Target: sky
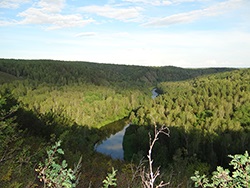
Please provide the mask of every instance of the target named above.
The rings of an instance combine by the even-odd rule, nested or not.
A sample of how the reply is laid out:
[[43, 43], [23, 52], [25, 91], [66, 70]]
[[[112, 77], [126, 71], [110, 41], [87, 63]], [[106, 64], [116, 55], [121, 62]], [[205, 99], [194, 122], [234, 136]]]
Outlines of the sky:
[[250, 67], [250, 0], [87, 0], [0, 0], [0, 58], [31, 59], [46, 59], [80, 61], [86, 61], [104, 63], [151, 66], [175, 66], [187, 68], [216, 67], [236, 67], [241, 68]]

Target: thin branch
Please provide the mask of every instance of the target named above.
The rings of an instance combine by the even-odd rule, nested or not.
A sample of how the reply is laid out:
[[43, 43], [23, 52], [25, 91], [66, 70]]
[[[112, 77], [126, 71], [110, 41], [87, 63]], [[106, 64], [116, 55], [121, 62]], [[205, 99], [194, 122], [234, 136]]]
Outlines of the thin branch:
[[[145, 171], [145, 167], [142, 168], [141, 175], [142, 183], [145, 188], [154, 188], [154, 185], [155, 181], [160, 174], [160, 168], [159, 166], [155, 172], [153, 170], [153, 163], [152, 154], [153, 148], [157, 140], [158, 140], [159, 134], [165, 134], [166, 136], [170, 136], [170, 131], [167, 127], [163, 126], [158, 129], [157, 128], [156, 124], [155, 123], [154, 130], [154, 136], [153, 140], [152, 137], [150, 133], [149, 134], [149, 148], [147, 157], [148, 159], [149, 168], [149, 172], [146, 173]], [[162, 180], [159, 185], [156, 186], [156, 188], [158, 188], [163, 187], [169, 184], [169, 181], [168, 183], [164, 183]]]

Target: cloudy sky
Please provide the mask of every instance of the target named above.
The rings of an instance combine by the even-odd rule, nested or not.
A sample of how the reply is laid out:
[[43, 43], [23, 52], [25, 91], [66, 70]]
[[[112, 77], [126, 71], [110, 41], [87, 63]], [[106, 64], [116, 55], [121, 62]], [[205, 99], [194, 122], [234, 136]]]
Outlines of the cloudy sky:
[[161, 66], [172, 65], [182, 67], [250, 67], [250, 0], [0, 0], [0, 58], [41, 59], [74, 60], [132, 65]]

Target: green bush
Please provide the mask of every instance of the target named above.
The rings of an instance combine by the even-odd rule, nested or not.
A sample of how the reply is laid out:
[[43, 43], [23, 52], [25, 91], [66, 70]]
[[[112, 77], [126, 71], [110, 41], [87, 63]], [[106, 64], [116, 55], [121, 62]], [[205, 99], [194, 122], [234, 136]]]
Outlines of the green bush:
[[116, 175], [117, 170], [114, 170], [114, 168], [112, 168], [112, 173], [108, 173], [106, 177], [107, 178], [103, 180], [103, 188], [108, 188], [110, 186], [114, 186], [116, 187], [117, 185], [116, 180], [117, 182]]
[[247, 151], [246, 151], [244, 155], [238, 154], [233, 156], [229, 155], [230, 158], [232, 158], [230, 165], [233, 166], [233, 171], [231, 172], [227, 169], [223, 169], [223, 168], [219, 166], [217, 167], [217, 171], [213, 172], [212, 176], [210, 181], [207, 177], [205, 176], [207, 175], [201, 175], [200, 176], [199, 171], [196, 171], [194, 176], [190, 177], [195, 183], [195, 187], [216, 187], [229, 188], [227, 187], [234, 188], [240, 188], [244, 187], [249, 188], [250, 186], [250, 157]]
[[60, 148], [61, 142], [62, 141], [57, 141], [54, 146], [52, 146], [51, 150], [47, 151], [48, 157], [45, 161], [45, 162], [39, 164], [37, 169], [36, 170], [38, 173], [38, 177], [40, 180], [44, 185], [44, 187], [60, 188], [64, 187], [67, 188], [71, 188], [76, 187], [76, 186], [78, 182], [79, 171], [81, 166], [81, 157], [78, 163], [73, 170], [71, 168], [67, 168], [68, 166], [66, 160], [63, 160], [61, 164], [57, 163], [57, 158], [58, 160], [57, 154], [59, 154], [63, 155], [64, 151]]

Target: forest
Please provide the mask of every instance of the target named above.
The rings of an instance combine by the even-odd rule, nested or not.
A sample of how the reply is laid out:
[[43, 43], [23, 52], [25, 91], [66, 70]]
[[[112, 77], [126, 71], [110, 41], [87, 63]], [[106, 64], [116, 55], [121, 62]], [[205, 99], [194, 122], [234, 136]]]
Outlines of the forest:
[[[195, 187], [190, 178], [196, 170], [209, 175], [219, 165], [228, 168], [229, 154], [241, 154], [250, 149], [250, 69], [215, 68], [199, 69], [186, 69], [172, 66], [160, 67], [153, 67], [101, 64], [89, 62], [79, 62], [44, 60], [28, 60], [0, 59], [0, 168], [0, 187], [42, 187], [36, 170], [40, 161], [44, 161], [50, 147], [60, 140], [65, 154], [57, 159], [60, 161], [65, 160], [72, 169], [77, 162], [82, 156], [81, 169], [78, 187], [101, 187], [106, 176], [113, 168], [117, 170], [116, 178], [118, 187], [142, 187], [138, 177], [134, 177], [138, 164], [146, 157], [149, 146], [149, 133], [153, 134], [154, 126], [167, 126], [170, 132], [170, 137], [160, 135], [153, 151], [154, 166], [161, 166], [161, 179], [169, 183], [167, 187]], [[93, 149], [96, 143], [108, 137], [109, 133], [105, 128], [108, 124], [124, 120], [131, 124], [127, 129], [123, 140], [124, 160], [115, 160], [108, 156], [98, 153]], [[154, 99], [151, 98], [151, 91], [155, 87], [160, 95]], [[121, 126], [117, 123], [110, 129], [114, 134]]]

